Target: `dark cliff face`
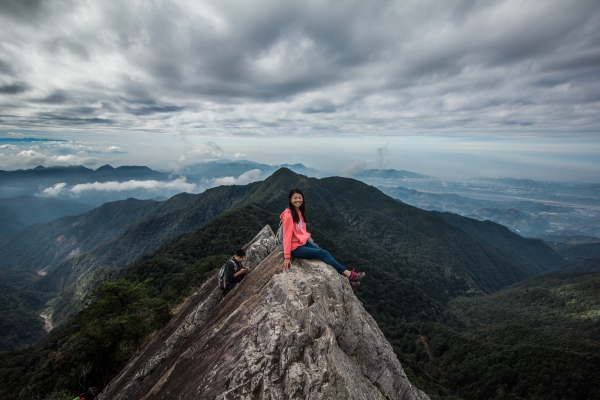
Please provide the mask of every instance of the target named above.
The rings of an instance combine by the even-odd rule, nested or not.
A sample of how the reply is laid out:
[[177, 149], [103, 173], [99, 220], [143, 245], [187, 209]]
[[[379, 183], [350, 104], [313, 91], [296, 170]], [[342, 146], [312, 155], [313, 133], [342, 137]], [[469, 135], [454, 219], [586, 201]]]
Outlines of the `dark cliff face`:
[[301, 399], [425, 399], [429, 398], [409, 383], [397, 358], [375, 322], [354, 295], [348, 281], [320, 261], [294, 259], [292, 268], [286, 272], [281, 271], [282, 254], [268, 237], [273, 234], [267, 225], [247, 246], [247, 263], [254, 267], [246, 279], [224, 298], [216, 287], [216, 277], [211, 278], [191, 297], [177, 314], [104, 390], [101, 399]]

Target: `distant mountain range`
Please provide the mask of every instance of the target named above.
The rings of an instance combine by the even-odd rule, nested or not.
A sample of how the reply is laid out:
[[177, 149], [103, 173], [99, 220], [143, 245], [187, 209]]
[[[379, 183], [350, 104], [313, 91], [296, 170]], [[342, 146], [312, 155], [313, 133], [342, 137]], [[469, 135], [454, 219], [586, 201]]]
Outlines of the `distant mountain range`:
[[150, 179], [161, 180], [167, 179], [168, 175], [143, 166], [123, 166], [115, 168], [109, 165], [104, 165], [95, 170], [80, 166], [69, 166], [65, 167], [59, 166], [48, 167], [40, 166], [28, 170], [0, 171], [0, 187], [2, 187], [2, 197], [7, 197], [10, 192], [11, 188], [16, 191], [21, 190], [30, 190], [30, 186], [36, 184], [42, 187], [47, 187], [60, 182], [65, 182], [70, 185], [81, 183], [132, 180], [130, 179], [146, 180]]
[[[81, 166], [55, 167], [47, 167], [40, 166], [27, 170], [4, 171], [0, 170], [0, 198], [23, 196], [51, 197], [61, 199], [76, 200], [93, 206], [97, 206], [109, 201], [131, 197], [142, 198], [149, 198], [157, 196], [156, 192], [138, 188], [116, 187], [103, 187], [96, 185], [99, 183], [137, 181], [155, 181], [164, 182], [169, 180], [169, 174], [162, 173], [143, 166], [125, 166], [114, 168], [109, 165], [105, 165], [95, 170]], [[172, 195], [179, 192], [177, 190], [164, 190]], [[72, 189], [77, 185], [83, 185], [76, 189]]]
[[105, 165], [95, 170], [80, 166], [56, 167], [47, 167], [39, 166], [30, 170], [0, 171], [0, 198], [26, 196], [47, 197], [57, 199], [74, 200], [94, 206], [98, 206], [107, 202], [132, 198], [142, 199], [167, 198], [182, 192], [198, 193], [215, 186], [237, 184], [245, 184], [264, 179], [281, 167], [286, 167], [296, 172], [311, 176], [319, 175], [319, 171], [299, 164], [276, 166], [257, 163], [249, 161], [235, 161], [223, 160], [187, 166], [176, 172], [160, 172], [144, 166], [123, 166], [115, 168], [109, 165]]
[[[497, 222], [524, 236], [542, 238], [564, 236], [568, 242], [570, 237], [577, 236], [600, 237], [600, 185], [558, 182], [542, 182], [525, 179], [499, 178], [480, 178], [458, 181], [446, 181], [433, 177], [404, 170], [382, 169], [369, 169], [356, 174], [354, 178], [378, 187], [388, 195], [423, 209], [452, 212], [472, 218]], [[24, 195], [77, 201], [96, 206], [112, 201], [130, 198], [144, 199], [166, 199], [180, 192], [199, 193], [209, 188], [221, 185], [241, 185], [265, 179], [280, 167], [285, 167], [297, 173], [313, 177], [324, 177], [329, 175], [300, 164], [268, 165], [245, 160], [221, 160], [186, 166], [176, 172], [162, 172], [139, 166], [127, 166], [116, 168], [106, 165], [94, 170], [80, 166], [60, 167], [38, 167], [30, 170], [0, 171], [0, 199]], [[9, 232], [18, 231], [17, 224], [10, 228], [3, 228]]]
[[[0, 171], [0, 240], [22, 232], [9, 241], [5, 248], [14, 248], [0, 266], [12, 265], [3, 271], [4, 276], [7, 281], [19, 286], [36, 277], [35, 273], [44, 274], [47, 269], [61, 262], [64, 258], [86, 252], [120, 230], [124, 226], [132, 223], [132, 219], [153, 215], [153, 209], [159, 215], [173, 204], [181, 204], [183, 198], [190, 198], [183, 194], [163, 205], [150, 201], [130, 215], [130, 204], [140, 204], [134, 200], [117, 204], [109, 203], [129, 198], [166, 200], [181, 191], [176, 185], [170, 188], [169, 183], [184, 176], [183, 182], [197, 191], [203, 191], [214, 185], [241, 184], [265, 178], [280, 167], [246, 161], [233, 162], [223, 161], [188, 166], [177, 176], [143, 167], [129, 166], [114, 168], [107, 164], [95, 170], [80, 166], [60, 167], [38, 167], [28, 170]], [[47, 228], [22, 231], [30, 225], [53, 220], [60, 217], [80, 214], [93, 208], [90, 204], [101, 206], [98, 211], [84, 217], [82, 222], [78, 219], [67, 219], [56, 221]], [[47, 232], [53, 232], [66, 226], [62, 239], [52, 238], [52, 246], [39, 245], [47, 242], [42, 236]], [[298, 164], [288, 166], [301, 173], [315, 174], [319, 171]], [[13, 270], [21, 268], [23, 257], [29, 266], [24, 269], [31, 275], [14, 276]], [[102, 232], [86, 233], [89, 226], [102, 225], [106, 227]], [[243, 180], [238, 178], [249, 171], [259, 172]], [[77, 185], [85, 186], [89, 190], [73, 192]], [[124, 183], [129, 184], [130, 188], [116, 186]], [[22, 194], [17, 197], [1, 197], [15, 194]], [[31, 249], [19, 254], [18, 250]], [[112, 185], [102, 187], [98, 183]]]
[[243, 174], [256, 169], [260, 170], [260, 180], [265, 179], [278, 169], [283, 167], [291, 170], [297, 173], [309, 176], [316, 176], [321, 173], [317, 169], [305, 167], [303, 164], [294, 164], [268, 165], [245, 160], [239, 161], [221, 160], [186, 166], [181, 169], [179, 173], [187, 177], [188, 181], [194, 182], [200, 185], [205, 185], [212, 180], [225, 177], [239, 178]]

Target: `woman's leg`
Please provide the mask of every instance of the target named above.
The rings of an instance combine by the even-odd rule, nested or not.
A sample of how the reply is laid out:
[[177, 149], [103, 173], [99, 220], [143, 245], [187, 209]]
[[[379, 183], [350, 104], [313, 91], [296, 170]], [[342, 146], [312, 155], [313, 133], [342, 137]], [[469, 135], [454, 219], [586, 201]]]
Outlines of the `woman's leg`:
[[292, 257], [296, 258], [317, 259], [321, 260], [335, 268], [338, 273], [345, 275], [344, 272], [347, 270], [335, 260], [327, 251], [320, 248], [313, 243], [309, 241], [304, 245], [297, 248], [291, 252]]

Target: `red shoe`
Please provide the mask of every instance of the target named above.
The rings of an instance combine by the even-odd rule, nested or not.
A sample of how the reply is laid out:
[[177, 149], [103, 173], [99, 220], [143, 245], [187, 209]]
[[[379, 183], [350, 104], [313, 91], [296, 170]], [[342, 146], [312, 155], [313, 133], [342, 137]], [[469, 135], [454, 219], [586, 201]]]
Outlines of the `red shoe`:
[[349, 282], [352, 284], [352, 283], [356, 283], [359, 284], [359, 282], [358, 281], [363, 279], [366, 275], [366, 273], [362, 272], [357, 272], [353, 269], [348, 277]]

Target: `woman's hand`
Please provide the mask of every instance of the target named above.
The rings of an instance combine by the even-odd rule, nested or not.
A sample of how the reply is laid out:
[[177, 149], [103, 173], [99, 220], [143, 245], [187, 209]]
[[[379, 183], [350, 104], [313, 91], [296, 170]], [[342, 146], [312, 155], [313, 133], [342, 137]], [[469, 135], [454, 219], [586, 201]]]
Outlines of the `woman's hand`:
[[291, 260], [290, 258], [285, 258], [282, 267], [282, 269], [285, 271], [292, 265]]

